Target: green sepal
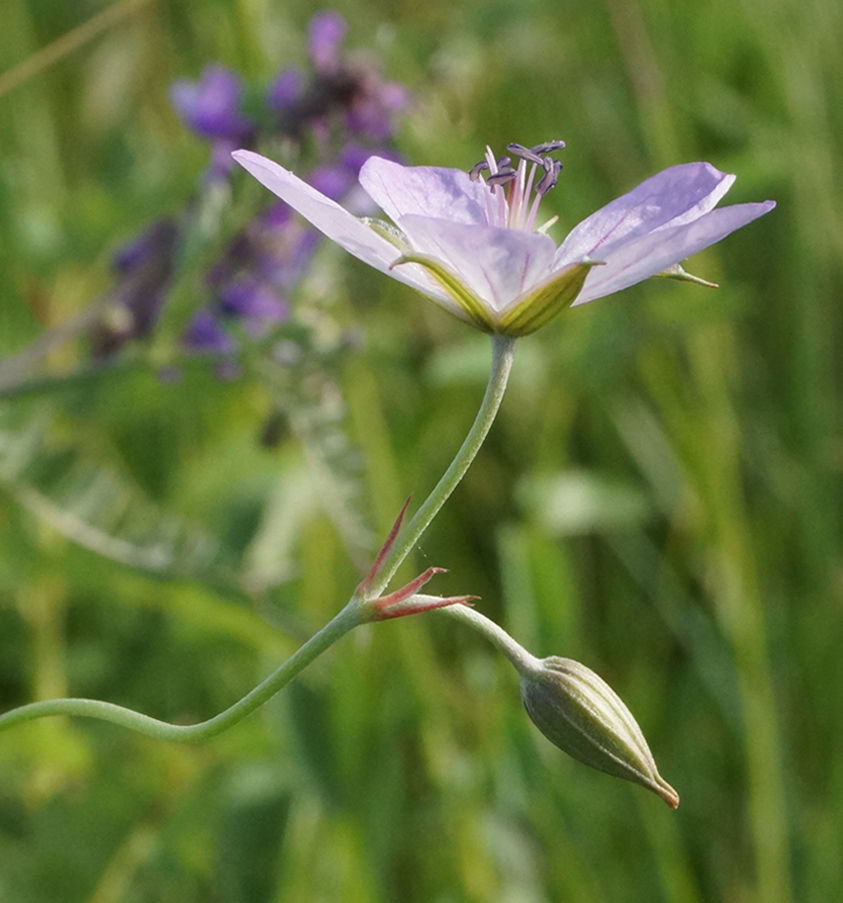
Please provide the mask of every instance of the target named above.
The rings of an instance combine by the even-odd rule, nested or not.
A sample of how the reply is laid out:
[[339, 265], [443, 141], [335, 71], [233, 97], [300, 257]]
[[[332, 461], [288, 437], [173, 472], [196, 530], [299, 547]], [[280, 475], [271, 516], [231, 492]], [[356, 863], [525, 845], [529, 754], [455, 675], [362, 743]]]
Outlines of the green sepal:
[[476, 295], [451, 271], [439, 261], [426, 255], [411, 253], [406, 253], [392, 264], [392, 267], [406, 263], [415, 263], [425, 268], [464, 312], [471, 323], [483, 331], [490, 333], [498, 332], [495, 322], [482, 300]]
[[574, 303], [582, 288], [586, 277], [591, 268], [603, 262], [597, 261], [583, 261], [564, 270], [505, 313], [497, 322], [495, 332], [507, 336], [521, 336], [536, 331]]
[[703, 279], [687, 272], [683, 268], [680, 264], [676, 264], [665, 270], [656, 274], [655, 277], [668, 278], [680, 281], [689, 282], [711, 288], [719, 288], [718, 284]]
[[511, 337], [518, 337], [534, 332], [573, 304], [582, 289], [586, 277], [593, 266], [602, 265], [602, 261], [585, 260], [566, 269], [519, 302], [499, 318], [495, 318], [483, 301], [474, 293], [448, 268], [435, 258], [417, 253], [404, 253], [392, 266], [408, 263], [415, 263], [425, 268], [436, 280], [465, 314], [468, 322], [485, 332]]
[[407, 251], [410, 247], [405, 235], [402, 231], [390, 223], [378, 218], [370, 217], [361, 217], [361, 221], [379, 235], [399, 250], [403, 252]]

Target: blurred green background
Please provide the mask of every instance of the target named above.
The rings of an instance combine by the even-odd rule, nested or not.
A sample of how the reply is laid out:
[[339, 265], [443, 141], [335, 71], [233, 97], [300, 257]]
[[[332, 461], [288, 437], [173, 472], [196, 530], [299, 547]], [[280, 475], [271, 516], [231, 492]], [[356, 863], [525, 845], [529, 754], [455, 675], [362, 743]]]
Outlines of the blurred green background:
[[[535, 654], [573, 656], [602, 674], [631, 707], [682, 804], [675, 814], [647, 792], [576, 764], [546, 742], [524, 716], [513, 669], [478, 637], [439, 613], [377, 626], [348, 636], [259, 713], [204, 747], [164, 745], [94, 721], [47, 719], [0, 734], [0, 900], [11, 903], [169, 901], [396, 901], [829, 902], [843, 886], [843, 717], [840, 367], [843, 224], [843, 6], [836, 0], [477, 0], [417, 3], [340, 0], [352, 47], [368, 48], [416, 98], [396, 143], [408, 161], [469, 168], [485, 147], [565, 138], [563, 176], [544, 209], [561, 217], [554, 235], [663, 167], [700, 158], [739, 176], [729, 201], [778, 200], [778, 209], [692, 261], [691, 270], [722, 285], [719, 291], [657, 280], [573, 311], [519, 343], [511, 389], [485, 449], [416, 552], [415, 567], [448, 566], [432, 591], [468, 594]], [[0, 411], [0, 709], [66, 694], [108, 699], [169, 720], [200, 721], [230, 705], [340, 608], [408, 493], [419, 503], [441, 474], [473, 418], [485, 382], [489, 342], [403, 288], [328, 248], [317, 273], [331, 287], [332, 317], [364, 337], [319, 384], [332, 401], [324, 422], [286, 430], [274, 444], [259, 441], [273, 402], [260, 379], [221, 382], [200, 365], [165, 383], [144, 367], [2, 399]], [[109, 285], [109, 255], [151, 220], [186, 203], [207, 160], [207, 147], [187, 133], [169, 106], [168, 85], [217, 60], [259, 82], [304, 56], [303, 33], [314, 7], [284, 0], [151, 0], [125, 4], [89, 38], [0, 86], [0, 350], [7, 359], [78, 314]], [[100, 0], [3, 0], [0, 72], [10, 72], [109, 7]], [[53, 373], [84, 362], [83, 344], [58, 343], [46, 360]], [[253, 191], [237, 178], [235, 197]]]

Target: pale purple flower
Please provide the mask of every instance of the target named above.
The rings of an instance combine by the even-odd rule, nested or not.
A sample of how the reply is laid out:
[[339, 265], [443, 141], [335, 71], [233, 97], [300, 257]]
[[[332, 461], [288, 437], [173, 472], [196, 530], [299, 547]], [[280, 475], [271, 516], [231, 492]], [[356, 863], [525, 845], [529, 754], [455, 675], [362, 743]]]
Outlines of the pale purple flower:
[[534, 331], [569, 306], [586, 303], [659, 274], [685, 276], [678, 264], [775, 207], [772, 201], [713, 209], [736, 179], [703, 162], [677, 165], [656, 175], [579, 223], [559, 246], [536, 225], [539, 201], [555, 183], [561, 166], [550, 155], [565, 145], [554, 141], [531, 149], [511, 144], [508, 151], [519, 160], [514, 168], [509, 157], [496, 161], [491, 151], [471, 172], [433, 167], [408, 167], [374, 156], [361, 167], [359, 183], [394, 224], [360, 219], [271, 160], [243, 149], [233, 155], [249, 172], [335, 242], [362, 261], [423, 293], [455, 316], [487, 332], [516, 336]]

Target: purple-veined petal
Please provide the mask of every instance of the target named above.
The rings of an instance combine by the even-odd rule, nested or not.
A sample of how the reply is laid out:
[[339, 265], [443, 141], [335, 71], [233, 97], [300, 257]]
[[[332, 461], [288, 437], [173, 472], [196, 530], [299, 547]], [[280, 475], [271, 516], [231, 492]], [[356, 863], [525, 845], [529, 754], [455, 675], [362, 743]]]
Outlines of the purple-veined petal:
[[247, 149], [233, 152], [234, 159], [264, 185], [288, 204], [324, 234], [354, 256], [387, 275], [424, 293], [453, 312], [456, 307], [451, 299], [435, 285], [423, 270], [414, 265], [389, 268], [402, 255], [399, 250], [343, 208], [276, 163]]
[[459, 170], [433, 167], [406, 167], [381, 157], [371, 156], [361, 168], [359, 179], [362, 186], [379, 207], [396, 223], [400, 217], [410, 214], [438, 218], [464, 224], [486, 224], [484, 193], [487, 189], [479, 182], [472, 182], [468, 174]]
[[587, 257], [603, 260], [621, 245], [635, 240], [655, 231], [689, 223], [712, 210], [734, 182], [735, 176], [722, 173], [707, 163], [691, 163], [671, 167], [646, 180], [631, 191], [600, 209], [577, 225], [566, 238], [557, 253], [555, 266], [560, 267]]
[[692, 222], [659, 230], [624, 245], [608, 256], [605, 266], [597, 266], [589, 274], [582, 290], [573, 307], [621, 290], [663, 271], [722, 239], [727, 235], [769, 211], [776, 205], [772, 200], [759, 203], [740, 204], [710, 211]]
[[488, 307], [494, 313], [499, 313], [520, 296], [549, 276], [556, 245], [547, 236], [504, 228], [463, 224], [425, 216], [408, 215], [400, 218], [397, 223], [407, 236], [414, 250], [437, 259], [450, 268]]

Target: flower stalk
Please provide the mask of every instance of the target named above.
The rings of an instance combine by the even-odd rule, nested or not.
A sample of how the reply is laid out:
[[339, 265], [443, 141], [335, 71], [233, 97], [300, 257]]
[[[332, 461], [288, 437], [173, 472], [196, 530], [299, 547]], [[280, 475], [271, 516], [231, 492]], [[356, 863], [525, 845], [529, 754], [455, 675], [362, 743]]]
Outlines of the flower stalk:
[[177, 725], [148, 716], [125, 707], [99, 700], [72, 698], [40, 701], [19, 707], [0, 716], [0, 731], [28, 721], [55, 715], [68, 715], [88, 717], [109, 722], [155, 739], [171, 742], [203, 742], [234, 726], [262, 705], [289, 683], [300, 672], [346, 633], [361, 623], [363, 619], [358, 605], [348, 605], [260, 684], [226, 710], [210, 719], [193, 725]]
[[366, 578], [358, 586], [348, 603], [338, 614], [261, 683], [226, 710], [210, 719], [193, 725], [177, 725], [151, 717], [122, 706], [100, 700], [69, 698], [41, 701], [22, 706], [0, 715], [0, 732], [25, 722], [56, 715], [88, 717], [106, 721], [156, 739], [171, 742], [202, 742], [224, 732], [244, 719], [287, 685], [309, 664], [347, 633], [361, 624], [446, 607], [471, 611], [464, 605], [478, 598], [473, 596], [435, 597], [417, 592], [443, 568], [430, 568], [406, 586], [386, 596], [381, 595], [394, 574], [459, 483], [477, 454], [495, 418], [504, 394], [513, 361], [514, 340], [495, 336], [493, 340], [492, 368], [481, 407], [467, 436], [448, 469], [404, 531], [399, 531], [410, 500], [405, 505]]
[[373, 582], [373, 591], [379, 595], [387, 585], [399, 567], [462, 479], [481, 447], [495, 419], [504, 395], [513, 363], [515, 338], [494, 335], [492, 339], [492, 361], [491, 370], [483, 401], [473, 424], [462, 445], [443, 476], [402, 533], [398, 534], [395, 542], [382, 562], [377, 578]]

